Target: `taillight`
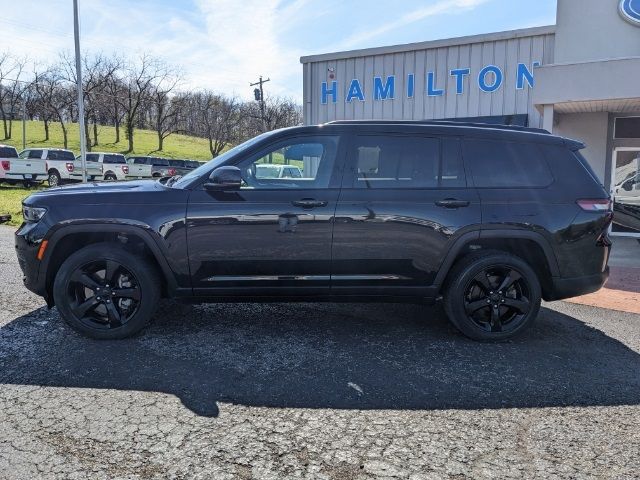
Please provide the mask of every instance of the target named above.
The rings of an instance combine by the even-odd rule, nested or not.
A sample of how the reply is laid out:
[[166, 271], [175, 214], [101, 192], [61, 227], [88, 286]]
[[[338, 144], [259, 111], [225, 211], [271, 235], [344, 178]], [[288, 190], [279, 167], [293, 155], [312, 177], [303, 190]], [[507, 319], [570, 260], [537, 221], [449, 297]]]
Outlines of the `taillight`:
[[70, 162], [67, 162], [66, 164], [66, 168], [68, 172], [73, 172], [74, 170], [74, 164]]
[[2, 160], [1, 163], [3, 170], [8, 171], [10, 170], [10, 161], [6, 160]]
[[595, 212], [604, 212], [612, 210], [612, 203], [610, 199], [582, 199], [575, 201], [584, 211]]
[[125, 175], [129, 173], [129, 167], [126, 165], [122, 165], [121, 167], [123, 172]]
[[173, 176], [177, 173], [176, 172], [175, 168], [169, 168], [168, 170], [168, 174], [169, 176]]

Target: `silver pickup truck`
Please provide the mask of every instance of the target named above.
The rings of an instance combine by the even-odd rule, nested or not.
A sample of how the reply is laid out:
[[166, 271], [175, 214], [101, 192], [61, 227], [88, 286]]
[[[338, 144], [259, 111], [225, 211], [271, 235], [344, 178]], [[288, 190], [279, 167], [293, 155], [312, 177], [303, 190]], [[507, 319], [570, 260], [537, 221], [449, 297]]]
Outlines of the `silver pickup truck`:
[[4, 182], [12, 185], [20, 183], [27, 187], [43, 181], [47, 179], [47, 172], [45, 162], [38, 159], [20, 158], [17, 151], [13, 146], [7, 145], [0, 145], [0, 182]]

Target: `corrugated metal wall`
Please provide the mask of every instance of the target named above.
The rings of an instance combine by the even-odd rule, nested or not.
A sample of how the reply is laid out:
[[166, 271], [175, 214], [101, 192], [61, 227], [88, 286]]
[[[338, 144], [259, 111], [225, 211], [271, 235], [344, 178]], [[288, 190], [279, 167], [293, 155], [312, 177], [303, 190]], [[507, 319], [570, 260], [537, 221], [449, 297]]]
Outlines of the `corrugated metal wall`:
[[[530, 66], [535, 62], [546, 64], [553, 63], [554, 34], [546, 34], [516, 38], [402, 52], [304, 63], [304, 107], [305, 123], [314, 124], [339, 119], [397, 119], [412, 120], [522, 114], [529, 114], [529, 126], [542, 126], [540, 114], [532, 105], [530, 89], [526, 83], [524, 89], [516, 90], [516, 78], [518, 62]], [[504, 73], [504, 80], [501, 88], [492, 93], [481, 91], [476, 82], [481, 69], [488, 65], [497, 65]], [[396, 75], [395, 99], [373, 100], [373, 78], [378, 75], [384, 79], [390, 75]], [[321, 104], [321, 84], [326, 81], [330, 88], [332, 80], [338, 81], [338, 97], [336, 103]], [[358, 79], [361, 83], [366, 101], [354, 100], [346, 103], [346, 96], [352, 79]], [[429, 71], [435, 72], [437, 88], [446, 89], [442, 96], [435, 97], [426, 95], [426, 76]], [[456, 78], [449, 74], [451, 69], [470, 68], [471, 72], [464, 80], [464, 94], [456, 94]], [[411, 73], [415, 74], [415, 93], [413, 98], [407, 98], [407, 75]], [[335, 79], [329, 78], [329, 67], [334, 69]]]

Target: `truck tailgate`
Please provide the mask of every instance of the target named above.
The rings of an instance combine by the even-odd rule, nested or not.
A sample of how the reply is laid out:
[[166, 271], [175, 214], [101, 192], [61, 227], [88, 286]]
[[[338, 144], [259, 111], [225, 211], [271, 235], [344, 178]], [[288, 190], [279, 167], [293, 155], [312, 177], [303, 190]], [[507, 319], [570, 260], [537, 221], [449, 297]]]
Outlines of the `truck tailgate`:
[[20, 175], [28, 174], [35, 175], [46, 175], [47, 173], [46, 165], [44, 160], [36, 159], [28, 159], [12, 158], [7, 160], [11, 161], [10, 162], [10, 169], [7, 173], [11, 174]]

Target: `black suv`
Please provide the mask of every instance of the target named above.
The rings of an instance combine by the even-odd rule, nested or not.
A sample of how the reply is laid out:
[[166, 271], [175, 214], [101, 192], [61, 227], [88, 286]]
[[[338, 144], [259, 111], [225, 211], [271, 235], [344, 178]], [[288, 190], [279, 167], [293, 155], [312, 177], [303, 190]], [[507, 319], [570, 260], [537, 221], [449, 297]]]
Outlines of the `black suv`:
[[[55, 188], [33, 194], [24, 201], [24, 222], [16, 234], [16, 247], [26, 287], [44, 297], [74, 329], [94, 338], [122, 338], [133, 334], [148, 324], [161, 297], [182, 298], [192, 302], [247, 301], [418, 301], [429, 303], [441, 298], [450, 320], [462, 333], [477, 340], [502, 340], [524, 330], [538, 314], [541, 298], [552, 301], [598, 290], [607, 279], [610, 244], [607, 233], [612, 217], [610, 198], [579, 151], [585, 145], [535, 129], [440, 122], [366, 122], [344, 121], [315, 126], [296, 127], [265, 133], [232, 149], [182, 177]], [[274, 178], [262, 164], [296, 165], [302, 173], [301, 177]]]

